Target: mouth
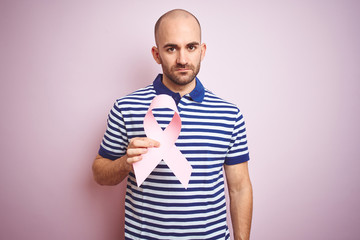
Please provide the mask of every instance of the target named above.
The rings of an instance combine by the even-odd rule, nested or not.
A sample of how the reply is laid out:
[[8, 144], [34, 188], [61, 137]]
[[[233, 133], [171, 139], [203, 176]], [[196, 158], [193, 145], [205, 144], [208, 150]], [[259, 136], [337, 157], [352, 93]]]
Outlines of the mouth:
[[189, 70], [191, 69], [185, 68], [180, 68], [176, 69], [176, 71], [181, 72], [191, 71]]

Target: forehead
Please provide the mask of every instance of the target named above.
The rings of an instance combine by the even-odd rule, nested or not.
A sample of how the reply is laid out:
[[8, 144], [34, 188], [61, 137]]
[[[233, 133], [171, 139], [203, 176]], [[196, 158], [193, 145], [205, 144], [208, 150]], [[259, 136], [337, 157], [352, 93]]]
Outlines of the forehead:
[[201, 40], [201, 32], [200, 27], [197, 21], [193, 17], [189, 16], [179, 16], [177, 17], [168, 17], [164, 18], [159, 26], [157, 40], [160, 45], [163, 44], [169, 43], [169, 42], [177, 44], [182, 44], [190, 42], [195, 42], [193, 41], [200, 42]]

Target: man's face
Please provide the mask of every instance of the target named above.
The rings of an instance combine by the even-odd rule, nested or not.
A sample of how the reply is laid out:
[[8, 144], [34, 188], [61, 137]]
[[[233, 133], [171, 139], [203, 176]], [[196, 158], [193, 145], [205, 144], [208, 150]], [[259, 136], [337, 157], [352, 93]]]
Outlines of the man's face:
[[200, 28], [195, 19], [190, 17], [186, 18], [164, 19], [160, 26], [157, 37], [157, 48], [158, 58], [157, 62], [161, 64], [162, 66], [165, 81], [169, 80], [174, 84], [183, 86], [189, 84], [194, 80], [200, 69], [200, 64], [205, 52], [205, 44], [201, 44]]

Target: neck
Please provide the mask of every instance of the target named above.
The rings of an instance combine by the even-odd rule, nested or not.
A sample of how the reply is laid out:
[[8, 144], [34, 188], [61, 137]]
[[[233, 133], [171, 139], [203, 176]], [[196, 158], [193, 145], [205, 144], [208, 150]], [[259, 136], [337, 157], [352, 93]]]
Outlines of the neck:
[[181, 97], [189, 93], [195, 88], [196, 84], [195, 78], [189, 83], [185, 85], [181, 85], [177, 84], [170, 80], [164, 75], [163, 76], [163, 84], [170, 90], [176, 93], [179, 93]]

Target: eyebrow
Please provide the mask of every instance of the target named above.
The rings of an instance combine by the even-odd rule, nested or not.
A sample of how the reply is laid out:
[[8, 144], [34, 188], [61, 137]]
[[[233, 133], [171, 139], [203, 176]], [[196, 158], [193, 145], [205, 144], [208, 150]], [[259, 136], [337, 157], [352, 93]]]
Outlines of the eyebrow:
[[[174, 48], [178, 47], [178, 45], [173, 43], [168, 43], [164, 45], [163, 48], [167, 48], [170, 47]], [[200, 43], [196, 41], [192, 42], [189, 43], [185, 45], [187, 46], [191, 46], [192, 44], [192, 46], [196, 45], [200, 45]]]
[[195, 41], [193, 42], [191, 42], [187, 44], [187, 46], [192, 45], [200, 45], [200, 43]]
[[177, 44], [169, 43], [167, 44], [166, 44], [162, 47], [164, 48], [173, 47], [173, 48], [177, 47]]

